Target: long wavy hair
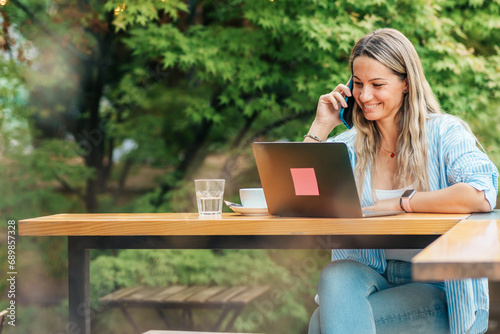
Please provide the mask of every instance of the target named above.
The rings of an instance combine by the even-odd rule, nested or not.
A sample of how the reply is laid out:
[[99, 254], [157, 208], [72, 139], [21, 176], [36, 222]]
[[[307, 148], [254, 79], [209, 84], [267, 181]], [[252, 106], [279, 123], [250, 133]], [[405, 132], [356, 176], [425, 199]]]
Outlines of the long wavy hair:
[[[418, 55], [412, 43], [400, 32], [394, 29], [385, 28], [371, 33], [360, 39], [355, 45], [351, 53], [350, 60], [351, 73], [353, 73], [353, 61], [360, 56], [371, 57], [386, 66], [403, 80], [407, 80], [408, 93], [404, 93], [402, 103], [396, 115], [396, 124], [399, 135], [397, 141], [396, 155], [397, 163], [396, 175], [394, 177], [393, 189], [403, 188], [411, 184], [416, 190], [425, 191], [429, 190], [429, 180], [426, 166], [427, 162], [427, 151], [425, 124], [429, 114], [437, 114], [441, 113], [439, 105], [427, 81]], [[376, 201], [374, 188], [377, 155], [381, 147], [381, 134], [375, 122], [367, 120], [364, 116], [360, 107], [356, 103], [353, 110], [353, 122], [357, 132], [354, 147], [357, 158], [355, 170], [359, 193], [362, 194], [366, 170], [370, 165], [372, 195]]]

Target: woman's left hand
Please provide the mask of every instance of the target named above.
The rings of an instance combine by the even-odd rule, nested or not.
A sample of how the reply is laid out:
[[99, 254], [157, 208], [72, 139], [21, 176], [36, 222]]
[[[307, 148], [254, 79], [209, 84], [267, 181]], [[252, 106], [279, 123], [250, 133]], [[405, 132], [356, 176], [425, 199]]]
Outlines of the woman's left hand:
[[365, 210], [382, 211], [400, 211], [402, 210], [400, 206], [400, 198], [398, 197], [396, 198], [381, 200], [377, 201], [374, 205], [367, 207], [362, 208]]
[[[489, 202], [485, 196], [485, 192], [476, 189], [471, 185], [464, 183], [457, 183], [448, 187], [439, 190], [426, 192], [420, 191], [413, 196], [410, 202], [411, 209], [415, 212], [444, 213], [460, 213], [483, 212], [488, 212], [492, 209]], [[381, 200], [371, 206], [362, 208], [366, 210], [379, 210], [400, 211], [400, 197], [391, 199]]]

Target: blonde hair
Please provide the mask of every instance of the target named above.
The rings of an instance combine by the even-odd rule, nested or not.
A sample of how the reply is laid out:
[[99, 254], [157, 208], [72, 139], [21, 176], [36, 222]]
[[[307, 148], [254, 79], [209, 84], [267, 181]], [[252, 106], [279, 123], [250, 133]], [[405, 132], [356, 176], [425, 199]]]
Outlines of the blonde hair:
[[[407, 86], [408, 92], [404, 94], [402, 103], [396, 115], [396, 125], [399, 133], [396, 151], [397, 167], [393, 185], [394, 189], [402, 188], [411, 184], [416, 190], [423, 191], [429, 190], [429, 180], [426, 166], [427, 162], [427, 151], [425, 124], [429, 114], [440, 114], [440, 107], [426, 79], [417, 53], [411, 42], [401, 33], [394, 29], [385, 28], [366, 35], [358, 41], [351, 52], [350, 61], [351, 74], [353, 70], [353, 62], [357, 57], [362, 56], [373, 58], [386, 66], [403, 80], [407, 79]], [[362, 196], [366, 168], [370, 165], [372, 195], [374, 195], [374, 188], [376, 165], [376, 157], [381, 147], [381, 135], [375, 122], [365, 119], [359, 106], [355, 104], [353, 111], [353, 122], [357, 132], [354, 147], [357, 158], [355, 171], [359, 192]]]

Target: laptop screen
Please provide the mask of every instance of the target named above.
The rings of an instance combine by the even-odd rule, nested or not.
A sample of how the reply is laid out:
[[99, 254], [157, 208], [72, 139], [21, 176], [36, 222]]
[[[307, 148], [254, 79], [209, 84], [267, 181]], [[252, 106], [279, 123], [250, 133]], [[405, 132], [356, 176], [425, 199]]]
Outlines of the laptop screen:
[[362, 217], [362, 211], [347, 148], [344, 143], [329, 143], [275, 142], [270, 143], [262, 142], [253, 143], [253, 150], [261, 182], [266, 198], [269, 211], [272, 215], [292, 216], [351, 218]]

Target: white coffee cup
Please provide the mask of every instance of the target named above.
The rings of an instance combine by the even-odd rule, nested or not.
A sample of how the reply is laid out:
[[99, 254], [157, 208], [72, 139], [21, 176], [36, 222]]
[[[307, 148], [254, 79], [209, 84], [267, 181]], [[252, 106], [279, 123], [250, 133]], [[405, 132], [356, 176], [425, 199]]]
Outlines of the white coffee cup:
[[263, 188], [243, 188], [239, 190], [241, 203], [243, 207], [250, 208], [267, 208], [267, 205], [264, 193]]

